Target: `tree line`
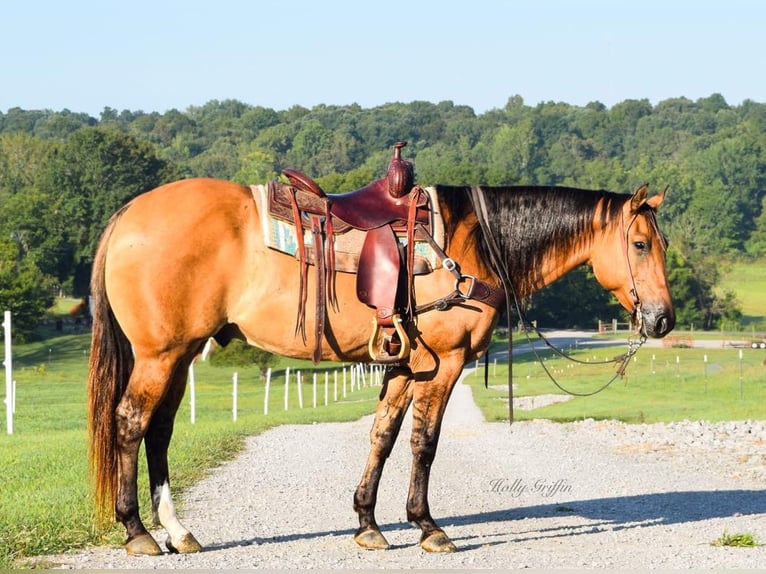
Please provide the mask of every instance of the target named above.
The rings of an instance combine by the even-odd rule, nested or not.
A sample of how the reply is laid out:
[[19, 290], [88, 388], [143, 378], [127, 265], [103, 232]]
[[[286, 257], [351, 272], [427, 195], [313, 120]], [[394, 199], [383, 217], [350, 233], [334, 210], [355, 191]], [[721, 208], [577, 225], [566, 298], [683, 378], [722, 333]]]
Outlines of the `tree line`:
[[[630, 192], [646, 181], [655, 192], [670, 187], [659, 220], [669, 238], [668, 269], [680, 326], [714, 329], [722, 319], [736, 320], [740, 314], [733, 296], [715, 290], [725, 259], [766, 256], [766, 168], [766, 104], [748, 101], [732, 107], [718, 93], [702, 99], [673, 98], [652, 105], [648, 100], [627, 100], [608, 108], [597, 101], [581, 107], [555, 101], [528, 106], [519, 95], [509, 98], [505, 106], [479, 114], [452, 101], [391, 103], [375, 107], [317, 105], [310, 109], [298, 106], [279, 111], [234, 100], [216, 101], [166, 113], [104, 109], [98, 119], [82, 112], [14, 109], [0, 114], [0, 304], [13, 310], [22, 335], [29, 335], [56, 291], [76, 296], [86, 296], [95, 244], [110, 215], [134, 196], [171, 180], [200, 175], [256, 184], [276, 178], [283, 167], [294, 167], [317, 179], [326, 190], [337, 192], [353, 190], [384, 174], [394, 141], [409, 141], [405, 156], [416, 164], [416, 179], [420, 184], [561, 185]], [[593, 327], [597, 319], [615, 316], [615, 304], [583, 270], [564, 279], [528, 302], [531, 317], [546, 325]], [[570, 305], [573, 290], [583, 302]]]

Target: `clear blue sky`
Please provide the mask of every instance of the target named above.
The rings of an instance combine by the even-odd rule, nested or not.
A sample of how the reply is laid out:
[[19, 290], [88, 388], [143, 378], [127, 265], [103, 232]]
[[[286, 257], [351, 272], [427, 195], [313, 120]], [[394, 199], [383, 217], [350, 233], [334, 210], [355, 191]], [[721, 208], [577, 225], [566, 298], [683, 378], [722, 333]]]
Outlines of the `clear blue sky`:
[[104, 107], [161, 112], [201, 105], [213, 99], [232, 99], [282, 110], [297, 104], [304, 106], [357, 104], [367, 108], [388, 102], [449, 101], [473, 107], [477, 113], [504, 106], [509, 96], [519, 94], [528, 105], [554, 100], [581, 106], [596, 100], [610, 106], [627, 99], [647, 98], [653, 103], [681, 95], [693, 100], [719, 92], [734, 106], [746, 99], [766, 102], [766, 2], [759, 0], [694, 1], [676, 0], [485, 0], [392, 0], [388, 2], [357, 0], [229, 0], [199, 1], [19, 0], [3, 3], [0, 13], [0, 112], [10, 108], [68, 110], [99, 116]]

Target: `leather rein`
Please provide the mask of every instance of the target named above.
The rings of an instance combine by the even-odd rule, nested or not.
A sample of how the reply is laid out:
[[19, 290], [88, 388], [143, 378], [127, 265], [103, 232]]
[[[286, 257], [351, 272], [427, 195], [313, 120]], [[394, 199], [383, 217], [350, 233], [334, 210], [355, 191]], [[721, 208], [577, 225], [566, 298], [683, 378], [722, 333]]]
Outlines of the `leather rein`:
[[[643, 321], [641, 306], [628, 253], [628, 232], [638, 216], [638, 211], [633, 216], [626, 227], [623, 213], [620, 219], [620, 231], [627, 272], [631, 285], [630, 293], [633, 301], [633, 308], [631, 312], [631, 318], [639, 335], [638, 342], [628, 338], [628, 352], [611, 359], [589, 364], [606, 364], [617, 363], [618, 367], [614, 376], [594, 391], [586, 392], [576, 392], [568, 389], [558, 382], [539, 355], [529, 334], [531, 330], [552, 350], [561, 357], [576, 363], [585, 364], [587, 362], [576, 358], [556, 347], [534, 326], [530, 329], [527, 325], [534, 325], [527, 321], [507, 267], [490, 228], [488, 211], [483, 190], [479, 187], [472, 186], [470, 195], [490, 257], [490, 262], [504, 287], [510, 325], [511, 301], [512, 297], [516, 312], [524, 326], [524, 333], [535, 357], [551, 381], [563, 392], [572, 396], [586, 397], [600, 393], [608, 387], [619, 377], [623, 376], [631, 358], [636, 354], [647, 338], [643, 331]], [[514, 422], [512, 355], [513, 337], [510, 331], [508, 345], [508, 366], [509, 417], [510, 423]], [[485, 356], [485, 387], [488, 383], [488, 352]]]

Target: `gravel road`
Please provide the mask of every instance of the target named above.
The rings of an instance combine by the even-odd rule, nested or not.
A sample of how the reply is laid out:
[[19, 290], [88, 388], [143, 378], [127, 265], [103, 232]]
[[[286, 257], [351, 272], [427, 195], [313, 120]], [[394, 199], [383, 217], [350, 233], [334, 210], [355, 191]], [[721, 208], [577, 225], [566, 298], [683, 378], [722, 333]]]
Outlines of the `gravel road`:
[[[382, 568], [548, 568], [766, 568], [766, 546], [751, 548], [716, 547], [710, 544], [724, 533], [749, 533], [766, 544], [766, 421], [711, 424], [693, 422], [641, 425], [591, 421], [567, 424], [537, 421], [508, 424], [485, 422], [472, 399], [470, 387], [459, 382], [450, 403], [431, 480], [431, 507], [434, 515], [460, 549], [455, 554], [427, 554], [418, 547], [419, 531], [406, 522], [405, 509], [410, 463], [407, 423], [386, 467], [379, 496], [377, 518], [393, 549], [386, 551], [364, 551], [351, 540], [357, 521], [351, 506], [352, 495], [366, 459], [371, 416], [352, 423], [283, 426], [247, 440], [246, 448], [237, 459], [212, 471], [209, 477], [188, 492], [182, 503], [181, 518], [207, 550], [198, 554], [128, 557], [121, 548], [97, 548], [48, 558], [50, 567], [95, 569]], [[164, 542], [163, 531], [154, 534]]]

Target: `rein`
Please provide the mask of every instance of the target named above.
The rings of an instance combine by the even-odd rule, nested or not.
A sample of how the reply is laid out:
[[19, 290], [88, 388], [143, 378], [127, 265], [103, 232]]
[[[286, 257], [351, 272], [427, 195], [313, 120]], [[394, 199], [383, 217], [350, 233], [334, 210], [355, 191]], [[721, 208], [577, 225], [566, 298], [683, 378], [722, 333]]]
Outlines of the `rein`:
[[[506, 293], [506, 301], [510, 323], [512, 295], [516, 312], [525, 327], [524, 333], [537, 360], [553, 384], [563, 392], [572, 396], [588, 397], [600, 393], [608, 387], [619, 377], [623, 376], [631, 358], [636, 354], [647, 338], [642, 332], [643, 320], [641, 312], [641, 302], [637, 291], [628, 253], [628, 233], [639, 213], [634, 214], [626, 228], [623, 214], [620, 219], [620, 231], [628, 274], [632, 287], [630, 291], [634, 306], [631, 316], [640, 335], [638, 341], [628, 340], [628, 351], [622, 355], [597, 363], [587, 362], [587, 364], [604, 364], [619, 363], [614, 376], [596, 390], [588, 392], [577, 392], [569, 390], [559, 383], [543, 362], [529, 336], [530, 329], [525, 325], [532, 325], [527, 320], [521, 308], [520, 299], [517, 294], [501, 252], [491, 232], [488, 211], [483, 190], [477, 186], [472, 186], [470, 197], [474, 207], [490, 257], [491, 263], [499, 277]], [[512, 333], [509, 333], [508, 358], [509, 419], [513, 421]], [[575, 363], [586, 364], [586, 362], [578, 359], [555, 347], [535, 326], [533, 330], [544, 343], [558, 355]]]

